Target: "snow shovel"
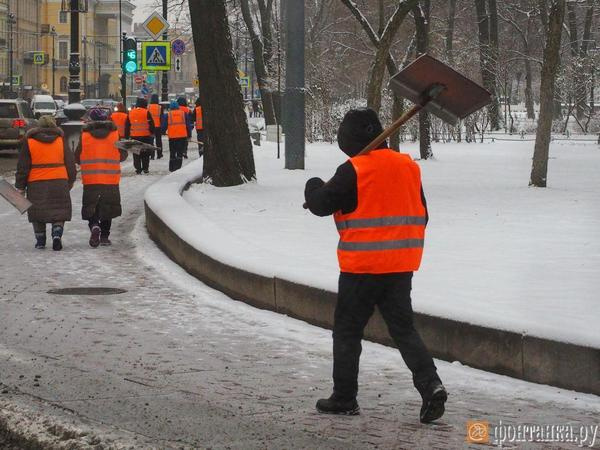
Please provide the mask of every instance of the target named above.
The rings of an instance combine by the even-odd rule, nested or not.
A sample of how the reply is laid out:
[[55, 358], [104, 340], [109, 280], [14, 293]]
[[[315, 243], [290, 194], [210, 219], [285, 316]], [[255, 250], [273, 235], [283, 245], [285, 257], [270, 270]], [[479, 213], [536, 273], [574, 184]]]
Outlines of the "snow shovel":
[[[355, 156], [361, 155], [376, 148], [411, 118], [422, 110], [430, 112], [451, 125], [456, 125], [460, 119], [464, 118], [491, 102], [491, 94], [485, 89], [440, 61], [428, 55], [424, 54], [418, 58], [390, 79], [389, 87], [400, 97], [404, 97], [413, 102], [414, 106], [395, 121]], [[302, 207], [307, 208], [306, 202]]]
[[161, 149], [152, 145], [145, 143], [132, 139], [124, 139], [119, 141], [114, 145], [120, 150], [127, 151], [127, 152], [139, 155], [142, 151], [160, 151]]
[[22, 214], [26, 212], [33, 204], [26, 198], [16, 189], [8, 182], [4, 179], [0, 179], [0, 195], [8, 201], [12, 205]]

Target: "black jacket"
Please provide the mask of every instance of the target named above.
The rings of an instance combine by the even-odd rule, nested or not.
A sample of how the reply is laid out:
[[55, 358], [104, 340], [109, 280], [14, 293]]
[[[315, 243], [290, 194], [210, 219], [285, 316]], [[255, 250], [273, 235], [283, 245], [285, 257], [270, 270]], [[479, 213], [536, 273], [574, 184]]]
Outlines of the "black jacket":
[[[305, 188], [305, 200], [309, 210], [314, 214], [318, 216], [327, 216], [341, 210], [344, 215], [352, 212], [356, 209], [358, 200], [357, 181], [356, 172], [351, 162], [347, 161], [338, 167], [333, 177], [326, 183], [320, 178], [312, 178], [307, 181]], [[421, 197], [426, 213], [426, 220], [428, 221], [428, 215], [426, 199], [421, 186]]]

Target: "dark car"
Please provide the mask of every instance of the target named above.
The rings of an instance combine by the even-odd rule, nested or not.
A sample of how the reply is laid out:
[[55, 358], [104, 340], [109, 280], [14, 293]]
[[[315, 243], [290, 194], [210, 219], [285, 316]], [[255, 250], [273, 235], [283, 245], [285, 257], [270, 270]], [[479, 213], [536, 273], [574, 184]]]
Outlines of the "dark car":
[[21, 142], [27, 130], [37, 126], [37, 122], [30, 107], [27, 102], [21, 99], [0, 99], [0, 150], [5, 149], [14, 149], [20, 147]]

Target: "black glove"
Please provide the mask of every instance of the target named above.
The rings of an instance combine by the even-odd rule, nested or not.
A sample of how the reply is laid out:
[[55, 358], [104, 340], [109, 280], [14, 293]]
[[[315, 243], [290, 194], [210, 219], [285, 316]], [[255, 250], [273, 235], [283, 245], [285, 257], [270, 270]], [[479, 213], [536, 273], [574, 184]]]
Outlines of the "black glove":
[[306, 182], [304, 194], [305, 194], [305, 200], [309, 194], [313, 191], [318, 189], [322, 187], [325, 183], [323, 180], [317, 177], [315, 177], [310, 179]]

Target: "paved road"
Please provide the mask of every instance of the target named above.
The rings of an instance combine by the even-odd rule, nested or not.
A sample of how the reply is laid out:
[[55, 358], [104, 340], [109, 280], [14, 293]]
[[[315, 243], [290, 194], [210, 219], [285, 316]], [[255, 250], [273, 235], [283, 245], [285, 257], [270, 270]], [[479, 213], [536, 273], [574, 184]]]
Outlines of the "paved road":
[[16, 169], [17, 159], [17, 150], [0, 150], [0, 176], [8, 178], [12, 176], [14, 177], [14, 173]]
[[[125, 215], [114, 222], [113, 247], [92, 249], [87, 245], [88, 231], [78, 215], [82, 187], [73, 188], [75, 220], [66, 226], [63, 252], [33, 250], [33, 234], [27, 221], [1, 202], [0, 312], [0, 401], [6, 404], [33, 399], [49, 406], [39, 414], [51, 414], [58, 408], [97, 428], [100, 438], [110, 430], [139, 438], [159, 448], [462, 448], [465, 441], [465, 421], [482, 418], [492, 423], [599, 424], [600, 398], [527, 383], [439, 361], [440, 372], [451, 394], [446, 415], [437, 425], [423, 426], [417, 420], [420, 399], [410, 384], [410, 375], [396, 351], [368, 342], [364, 347], [360, 378], [362, 415], [355, 418], [318, 415], [314, 410], [315, 400], [330, 393], [331, 333], [292, 319], [237, 303], [196, 281], [170, 262], [149, 242], [143, 226], [143, 193], [147, 186], [166, 173], [166, 159], [151, 165], [152, 175], [136, 177], [128, 166], [122, 182]], [[118, 295], [65, 296], [48, 294], [49, 289], [80, 287], [117, 287], [128, 291]]]

